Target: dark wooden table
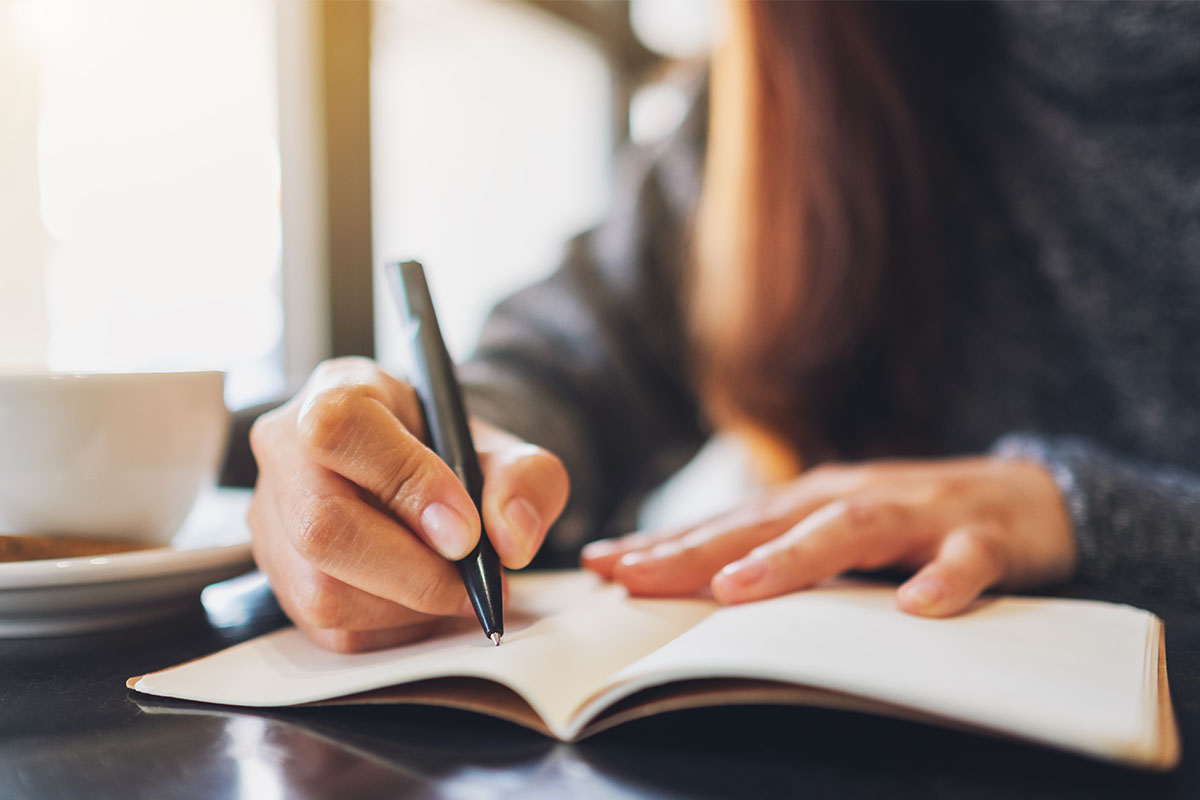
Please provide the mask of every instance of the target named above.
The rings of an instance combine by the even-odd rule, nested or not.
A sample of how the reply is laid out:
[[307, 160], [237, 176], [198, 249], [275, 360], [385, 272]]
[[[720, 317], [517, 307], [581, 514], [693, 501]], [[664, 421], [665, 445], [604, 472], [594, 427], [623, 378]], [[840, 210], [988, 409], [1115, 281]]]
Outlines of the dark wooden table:
[[510, 724], [456, 711], [407, 707], [244, 712], [147, 698], [125, 690], [124, 679], [196, 657], [277, 627], [285, 622], [269, 593], [257, 585], [183, 618], [125, 631], [54, 639], [0, 640], [0, 798], [247, 798], [253, 800], [300, 798], [446, 797], [451, 798], [680, 797], [995, 798], [1079, 797], [1200, 798], [1200, 614], [1154, 608], [1166, 620], [1168, 668], [1186, 753], [1180, 769], [1167, 775], [1143, 774], [1037, 748], [903, 722], [824, 710], [755, 708], [690, 711], [629, 724], [573, 745], [557, 743]]

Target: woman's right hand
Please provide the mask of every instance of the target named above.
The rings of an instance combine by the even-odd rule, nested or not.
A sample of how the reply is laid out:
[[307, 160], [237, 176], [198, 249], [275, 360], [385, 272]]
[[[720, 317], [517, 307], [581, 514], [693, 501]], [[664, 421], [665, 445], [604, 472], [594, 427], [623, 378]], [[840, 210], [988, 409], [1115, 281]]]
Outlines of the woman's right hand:
[[[323, 362], [292, 401], [259, 419], [251, 430], [251, 445], [260, 470], [249, 515], [255, 559], [268, 578], [284, 611], [311, 639], [327, 649], [348, 652], [391, 646], [423, 636], [439, 616], [474, 616], [453, 561], [468, 555], [478, 541], [481, 520], [467, 492], [446, 464], [425, 445], [418, 400], [413, 389], [366, 359], [348, 358]], [[560, 460], [548, 452], [476, 420], [471, 424], [484, 478], [482, 521], [504, 567], [519, 568], [527, 565], [567, 501], [568, 477]]]

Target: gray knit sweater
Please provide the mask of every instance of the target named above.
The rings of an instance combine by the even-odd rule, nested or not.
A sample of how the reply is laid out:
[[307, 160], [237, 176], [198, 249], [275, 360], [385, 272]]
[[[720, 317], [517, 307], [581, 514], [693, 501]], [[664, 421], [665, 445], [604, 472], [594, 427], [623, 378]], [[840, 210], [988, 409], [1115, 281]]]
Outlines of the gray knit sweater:
[[[989, 22], [997, 45], [973, 122], [983, 156], [980, 175], [998, 196], [1000, 213], [963, 221], [971, 244], [965, 264], [975, 287], [957, 301], [952, 323], [957, 355], [946, 364], [948, 410], [933, 450], [944, 454], [994, 452], [1026, 455], [1048, 465], [1065, 494], [1080, 547], [1079, 579], [1118, 596], [1200, 604], [1200, 4], [998, 4]], [[655, 152], [628, 155], [614, 211], [604, 224], [572, 241], [555, 275], [503, 302], [490, 316], [476, 355], [463, 369], [474, 412], [560, 454], [570, 470], [574, 493], [567, 513], [548, 543], [542, 561], [569, 560], [584, 540], [628, 527], [630, 505], [692, 455], [710, 432], [685, 373], [680, 282], [687, 220], [698, 195], [703, 144], [703, 108], [701, 103], [675, 136]]]

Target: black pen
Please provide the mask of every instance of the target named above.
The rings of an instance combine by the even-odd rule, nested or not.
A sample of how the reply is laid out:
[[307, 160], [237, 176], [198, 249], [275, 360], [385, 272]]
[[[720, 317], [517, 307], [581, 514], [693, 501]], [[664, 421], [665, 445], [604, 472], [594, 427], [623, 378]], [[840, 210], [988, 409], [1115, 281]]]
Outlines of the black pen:
[[[432, 300], [421, 264], [415, 261], [388, 264], [386, 270], [406, 332], [410, 336], [414, 373], [411, 377], [420, 402], [426, 429], [434, 451], [447, 463], [466, 489], [477, 509], [482, 510], [483, 478], [454, 368], [440, 332]], [[468, 555], [456, 563], [472, 605], [485, 633], [498, 646], [503, 634], [503, 611], [500, 561], [482, 526], [479, 543]]]

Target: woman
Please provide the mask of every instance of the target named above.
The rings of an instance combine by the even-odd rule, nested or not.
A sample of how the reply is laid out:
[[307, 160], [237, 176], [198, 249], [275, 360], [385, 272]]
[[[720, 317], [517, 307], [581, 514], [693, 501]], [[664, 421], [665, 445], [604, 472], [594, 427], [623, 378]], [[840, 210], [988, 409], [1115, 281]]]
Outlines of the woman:
[[[503, 303], [491, 316], [475, 358], [463, 368], [485, 474], [484, 524], [505, 566], [561, 561], [596, 535], [627, 530], [630, 504], [686, 460], [716, 428], [745, 437], [774, 488], [743, 507], [694, 527], [594, 542], [583, 549], [584, 565], [642, 595], [684, 595], [710, 588], [720, 602], [744, 602], [799, 589], [849, 569], [897, 568], [912, 574], [896, 592], [900, 609], [932, 617], [956, 614], [987, 588], [1029, 588], [1073, 578], [1115, 591], [1196, 604], [1200, 508], [1200, 344], [1194, 310], [1200, 297], [1200, 101], [1200, 7], [1193, 5], [1020, 4], [960, 7], [734, 2], [729, 39], [714, 61], [703, 189], [697, 177], [704, 135], [703, 103], [661, 152], [632, 155], [618, 210], [605, 225], [574, 240], [557, 274]], [[479, 517], [449, 470], [425, 448], [412, 389], [362, 359], [325, 363], [292, 402], [258, 422], [251, 436], [261, 473], [251, 514], [255, 553], [289, 616], [316, 641], [338, 651], [386, 646], [420, 636], [438, 615], [471, 613], [450, 560], [468, 553], [480, 531]]]

